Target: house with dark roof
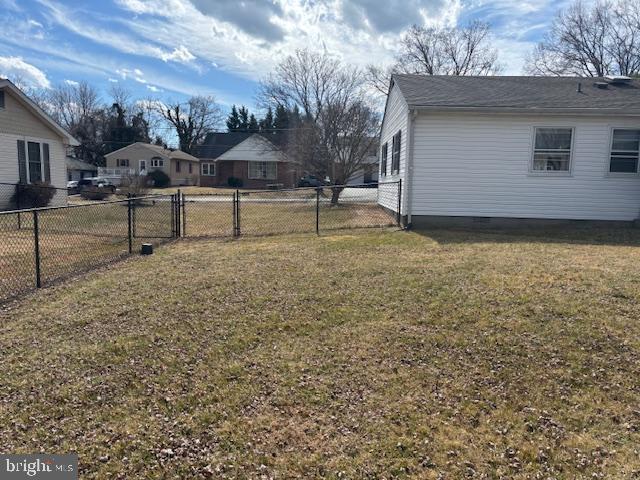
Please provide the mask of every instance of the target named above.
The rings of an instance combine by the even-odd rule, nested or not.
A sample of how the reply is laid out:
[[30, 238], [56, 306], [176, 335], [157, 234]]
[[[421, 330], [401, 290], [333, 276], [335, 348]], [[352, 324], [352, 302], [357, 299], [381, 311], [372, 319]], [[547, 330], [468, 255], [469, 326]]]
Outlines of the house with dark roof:
[[196, 151], [196, 155], [199, 159], [201, 168], [200, 185], [216, 187], [239, 186], [247, 188], [270, 188], [277, 187], [284, 188], [295, 187], [301, 173], [301, 169], [298, 163], [290, 159], [279, 146], [275, 136], [243, 132], [232, 132], [228, 133], [209, 133], [202, 144]]
[[[640, 217], [640, 185], [639, 162], [640, 138], [640, 80], [623, 77], [588, 78], [560, 77], [476, 77], [393, 75], [385, 108], [380, 145], [380, 191], [384, 192], [384, 184], [402, 180], [401, 214], [408, 224], [458, 223], [511, 221], [518, 219], [633, 221]], [[381, 194], [379, 202], [390, 210], [397, 211], [397, 203]]]
[[132, 175], [145, 175], [154, 170], [159, 170], [169, 175], [171, 186], [190, 185], [198, 185], [200, 168], [198, 158], [180, 150], [166, 148], [160, 145], [137, 142], [105, 155], [106, 167], [98, 170], [99, 176], [110, 178], [116, 185], [124, 177]]
[[97, 176], [98, 167], [94, 165], [81, 160], [71, 156], [66, 156], [67, 181], [78, 181], [83, 179]]

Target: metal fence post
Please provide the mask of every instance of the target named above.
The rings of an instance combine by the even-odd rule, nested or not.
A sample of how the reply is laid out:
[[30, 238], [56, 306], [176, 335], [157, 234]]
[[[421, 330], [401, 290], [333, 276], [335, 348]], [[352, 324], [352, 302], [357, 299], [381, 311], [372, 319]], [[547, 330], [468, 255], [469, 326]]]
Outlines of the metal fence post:
[[[16, 210], [20, 211], [20, 200], [21, 194], [20, 185], [19, 182], [16, 186]], [[21, 214], [19, 213], [17, 214], [18, 226], [18, 230], [20, 230], [22, 225], [21, 218]]]
[[177, 217], [176, 226], [177, 236], [179, 239], [182, 235], [181, 226], [182, 228], [182, 220], [181, 216], [182, 212], [181, 207], [181, 200], [182, 194], [180, 189], [178, 189], [176, 199], [176, 219]]
[[236, 235], [238, 238], [241, 234], [241, 230], [240, 211], [240, 194], [239, 190], [236, 190]]
[[130, 192], [127, 196], [128, 200], [127, 202], [128, 208], [128, 251], [130, 255], [133, 251], [133, 227], [132, 202], [131, 195]]
[[232, 199], [232, 214], [233, 228], [232, 233], [233, 237], [237, 237], [237, 217], [236, 196], [236, 192], [233, 192]]
[[319, 230], [320, 224], [319, 220], [321, 219], [319, 218], [320, 212], [320, 187], [317, 187], [316, 190], [316, 234], [319, 235]]
[[401, 178], [398, 182], [398, 192], [397, 213], [397, 223], [398, 227], [402, 227], [402, 217], [401, 213], [402, 201], [402, 180]]
[[33, 217], [34, 239], [35, 268], [35, 273], [36, 287], [39, 288], [41, 287], [41, 273], [40, 266], [41, 260], [40, 253], [39, 230], [39, 219], [37, 210], [33, 210]]
[[171, 216], [171, 238], [175, 238], [176, 234], [176, 230], [175, 225], [176, 227], [175, 210], [175, 195], [173, 194], [170, 196], [171, 200], [171, 206], [170, 210]]
[[181, 208], [182, 228], [182, 236], [186, 238], [186, 204], [185, 195], [186, 194], [182, 193], [181, 198]]

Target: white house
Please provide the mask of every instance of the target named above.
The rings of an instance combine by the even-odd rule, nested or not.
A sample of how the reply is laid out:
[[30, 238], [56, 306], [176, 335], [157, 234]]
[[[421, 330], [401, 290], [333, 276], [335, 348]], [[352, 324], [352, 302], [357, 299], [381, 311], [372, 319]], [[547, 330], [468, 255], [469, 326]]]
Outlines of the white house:
[[[640, 80], [623, 77], [594, 78], [544, 77], [474, 77], [393, 75], [381, 132], [380, 153], [380, 191], [384, 193], [384, 183], [402, 180], [401, 212], [406, 222], [413, 224], [505, 219], [551, 219], [633, 221], [640, 217], [639, 145], [640, 141]], [[380, 195], [379, 204], [397, 212], [397, 203], [393, 197]]]
[[[44, 182], [61, 189], [66, 189], [67, 173], [65, 160], [67, 147], [79, 144], [72, 136], [45, 113], [40, 108], [9, 80], [0, 79], [0, 183], [8, 184]], [[4, 184], [0, 191], [0, 209], [7, 208], [15, 190]], [[66, 190], [60, 190], [54, 200], [57, 205], [66, 199]]]

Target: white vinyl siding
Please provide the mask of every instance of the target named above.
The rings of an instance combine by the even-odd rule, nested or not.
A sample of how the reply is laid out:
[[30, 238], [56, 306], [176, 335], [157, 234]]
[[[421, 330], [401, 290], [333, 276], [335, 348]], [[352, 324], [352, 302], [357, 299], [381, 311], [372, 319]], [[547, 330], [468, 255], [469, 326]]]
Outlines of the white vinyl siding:
[[[611, 151], [611, 124], [615, 122], [616, 128], [640, 129], [640, 120], [599, 117], [488, 115], [464, 113], [456, 114], [434, 114], [420, 113], [414, 122], [413, 143], [412, 215], [419, 215], [607, 220], [632, 221], [640, 216], [640, 175], [609, 175]], [[571, 175], [542, 175], [530, 171], [534, 137], [532, 130], [537, 126], [547, 126], [571, 128], [573, 132], [573, 141]]]
[[[379, 179], [378, 199], [378, 203], [387, 208], [394, 211], [398, 209], [397, 192], [397, 185], [384, 186], [385, 183], [397, 182], [405, 177], [406, 154], [407, 148], [407, 131], [408, 107], [397, 85], [394, 85], [389, 94], [387, 101], [380, 138], [380, 145], [388, 144], [388, 151], [386, 171], [387, 175]], [[393, 143], [393, 137], [401, 131], [399, 146], [398, 168], [396, 172], [392, 171]], [[406, 209], [403, 201], [402, 209], [404, 214]]]
[[[67, 176], [65, 159], [66, 149], [61, 140], [53, 138], [42, 138], [26, 137], [17, 135], [0, 133], [0, 182], [9, 183], [20, 183], [19, 149], [18, 145], [22, 144], [24, 151], [24, 177], [28, 182], [28, 168], [27, 143], [32, 142], [40, 144], [41, 160], [40, 164], [42, 180], [46, 180], [47, 176], [46, 165], [46, 152], [43, 144], [49, 145], [49, 172], [51, 185], [61, 189], [66, 189]], [[51, 204], [59, 205], [64, 203], [66, 196], [66, 190], [59, 190]], [[0, 205], [6, 205], [13, 191], [9, 189], [3, 189], [0, 196]]]
[[277, 179], [277, 164], [273, 162], [260, 162], [250, 161], [248, 167], [248, 175], [249, 179], [254, 179], [273, 180]]

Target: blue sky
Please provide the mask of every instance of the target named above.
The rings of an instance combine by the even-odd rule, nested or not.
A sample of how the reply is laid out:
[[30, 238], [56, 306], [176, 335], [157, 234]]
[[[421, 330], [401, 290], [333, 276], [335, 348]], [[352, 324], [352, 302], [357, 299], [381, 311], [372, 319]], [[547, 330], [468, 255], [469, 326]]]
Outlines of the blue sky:
[[363, 66], [371, 62], [383, 66], [390, 62], [403, 31], [413, 23], [455, 25], [478, 19], [490, 22], [494, 33], [493, 43], [507, 74], [521, 74], [524, 59], [549, 26], [556, 11], [566, 5], [566, 0], [385, 0], [87, 0], [0, 0], [0, 76], [19, 77], [25, 83], [46, 88], [64, 82], [89, 81], [105, 94], [113, 83], [122, 85], [140, 98], [182, 99], [194, 94], [214, 95], [224, 107], [241, 103], [253, 106], [257, 82], [282, 58], [296, 49], [306, 47], [325, 50], [351, 64]]

